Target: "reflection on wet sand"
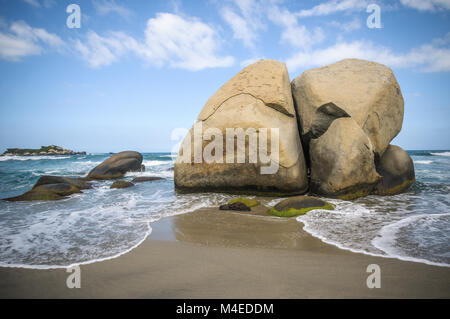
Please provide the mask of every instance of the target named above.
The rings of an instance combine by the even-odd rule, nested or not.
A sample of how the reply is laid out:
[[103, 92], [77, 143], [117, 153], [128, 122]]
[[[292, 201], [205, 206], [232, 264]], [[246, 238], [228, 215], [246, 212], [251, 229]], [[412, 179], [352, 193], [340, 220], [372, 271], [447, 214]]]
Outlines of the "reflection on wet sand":
[[221, 211], [217, 208], [209, 208], [201, 209], [191, 213], [174, 216], [171, 229], [177, 241], [195, 243], [214, 246], [237, 247], [249, 247], [294, 249], [316, 249], [323, 246], [318, 239], [312, 237], [302, 230], [302, 224], [298, 223], [294, 218], [284, 218], [274, 217], [267, 214], [268, 207], [262, 205], [252, 208], [251, 212]]

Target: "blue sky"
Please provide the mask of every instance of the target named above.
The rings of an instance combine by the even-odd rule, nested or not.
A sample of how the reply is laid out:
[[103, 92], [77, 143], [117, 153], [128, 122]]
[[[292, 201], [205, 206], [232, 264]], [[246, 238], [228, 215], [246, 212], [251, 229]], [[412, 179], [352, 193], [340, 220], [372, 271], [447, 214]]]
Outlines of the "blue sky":
[[[292, 79], [307, 69], [335, 62], [344, 58], [362, 58], [386, 64], [393, 69], [405, 99], [405, 114], [402, 133], [392, 142], [406, 149], [450, 149], [450, 0], [415, 0], [381, 1], [347, 0], [312, 1], [250, 0], [159, 1], [129, 0], [60, 1], [50, 0], [0, 0], [0, 152], [9, 147], [38, 147], [42, 145], [55, 144], [80, 151], [103, 152], [131, 149], [139, 151], [170, 151], [176, 142], [171, 140], [171, 132], [176, 128], [190, 128], [208, 98], [244, 66], [260, 58], [269, 58], [286, 62]], [[365, 11], [371, 2], [380, 5], [382, 29], [367, 28], [366, 21], [370, 14]], [[68, 29], [66, 7], [73, 3], [81, 7], [81, 28]]]

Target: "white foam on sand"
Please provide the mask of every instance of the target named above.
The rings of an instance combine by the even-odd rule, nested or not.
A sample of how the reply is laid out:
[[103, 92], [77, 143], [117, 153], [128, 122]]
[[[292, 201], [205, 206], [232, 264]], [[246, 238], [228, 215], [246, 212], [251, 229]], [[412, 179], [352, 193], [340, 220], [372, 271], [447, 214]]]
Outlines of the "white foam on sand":
[[141, 193], [137, 194], [132, 191], [115, 192], [109, 188], [110, 182], [100, 182], [94, 189], [86, 190], [83, 195], [56, 202], [19, 203], [23, 209], [20, 218], [12, 219], [8, 217], [15, 208], [7, 205], [0, 213], [2, 215], [0, 228], [9, 230], [0, 237], [0, 267], [8, 267], [38, 269], [66, 268], [75, 265], [83, 265], [116, 258], [131, 251], [142, 243], [151, 234], [151, 223], [166, 217], [187, 213], [205, 207], [215, 206], [230, 199], [231, 195], [221, 194], [190, 194], [178, 196], [170, 189], [163, 190], [143, 189]]
[[[396, 247], [395, 240], [396, 238], [394, 229], [406, 221], [394, 212], [382, 211], [381, 207], [374, 208], [357, 203], [331, 199], [325, 199], [335, 205], [335, 210], [331, 211], [327, 210], [313, 210], [304, 215], [297, 217], [297, 221], [303, 223], [305, 231], [324, 242], [335, 246], [341, 249], [373, 256], [396, 259], [446, 267], [450, 267], [450, 265], [445, 263], [431, 261], [424, 258], [415, 258], [407, 255], [399, 249], [389, 247]], [[391, 197], [391, 202], [397, 198]]]
[[[414, 258], [406, 255], [404, 251], [397, 242], [400, 236], [400, 232], [410, 226], [414, 226], [417, 230], [418, 227], [425, 237], [430, 234], [436, 226], [436, 223], [448, 222], [450, 217], [450, 213], [445, 213], [443, 214], [423, 214], [411, 216], [385, 226], [379, 231], [379, 236], [372, 240], [372, 244], [377, 248], [385, 252], [389, 256], [407, 261], [411, 261], [440, 266], [450, 267], [449, 264], [433, 262], [422, 258]], [[436, 236], [431, 236], [427, 238], [422, 238], [423, 241], [426, 241], [427, 246], [433, 246], [432, 240], [437, 240]], [[450, 247], [445, 254], [450, 255]], [[419, 248], [423, 243], [417, 243]], [[449, 239], [445, 238], [444, 241]]]

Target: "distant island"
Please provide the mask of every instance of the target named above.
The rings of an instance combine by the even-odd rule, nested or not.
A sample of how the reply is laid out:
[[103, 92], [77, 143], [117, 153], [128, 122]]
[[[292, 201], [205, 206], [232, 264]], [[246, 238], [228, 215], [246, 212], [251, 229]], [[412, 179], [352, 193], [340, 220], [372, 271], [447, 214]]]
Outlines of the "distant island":
[[86, 152], [74, 152], [73, 150], [65, 149], [59, 146], [53, 145], [48, 146], [43, 146], [39, 149], [27, 149], [13, 148], [9, 148], [2, 154], [0, 156], [26, 156], [47, 155], [86, 155]]

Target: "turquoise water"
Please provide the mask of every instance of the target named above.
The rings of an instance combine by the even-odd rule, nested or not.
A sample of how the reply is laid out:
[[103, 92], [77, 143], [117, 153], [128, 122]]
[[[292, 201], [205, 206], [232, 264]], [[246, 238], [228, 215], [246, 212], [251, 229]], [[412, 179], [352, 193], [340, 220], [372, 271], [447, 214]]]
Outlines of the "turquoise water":
[[[229, 194], [194, 194], [180, 195], [175, 193], [173, 187], [173, 156], [168, 153], [146, 153], [144, 157], [145, 173], [128, 173], [125, 178], [129, 180], [137, 176], [161, 176], [162, 180], [139, 184], [127, 189], [108, 189], [112, 181], [94, 181], [94, 188], [61, 201], [49, 202], [26, 202], [12, 203], [0, 201], [0, 266], [43, 268], [65, 267], [72, 264], [87, 263], [116, 257], [138, 246], [151, 232], [151, 223], [165, 217], [188, 212], [203, 207], [220, 205], [233, 197]], [[417, 183], [406, 193], [387, 197], [371, 196], [351, 202], [330, 199], [337, 206], [335, 211], [314, 211], [298, 218], [304, 225], [305, 230], [327, 242], [341, 248], [363, 253], [441, 265], [450, 265], [450, 151], [411, 151], [411, 155], [415, 163]], [[0, 199], [18, 195], [30, 189], [41, 175], [53, 175], [79, 177], [84, 176], [94, 167], [107, 158], [110, 154], [92, 154], [84, 156], [0, 157]], [[263, 203], [271, 205], [281, 200], [262, 199]]]

